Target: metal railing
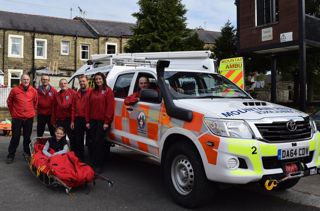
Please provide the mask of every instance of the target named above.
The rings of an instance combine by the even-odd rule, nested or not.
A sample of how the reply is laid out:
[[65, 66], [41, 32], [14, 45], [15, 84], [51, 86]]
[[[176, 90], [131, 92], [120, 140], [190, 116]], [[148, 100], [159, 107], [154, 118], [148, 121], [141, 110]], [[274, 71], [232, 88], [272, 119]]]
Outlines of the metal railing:
[[11, 88], [7, 87], [0, 87], [0, 107], [2, 108], [6, 107], [5, 108], [7, 107], [7, 102], [6, 102], [8, 97], [11, 90]]

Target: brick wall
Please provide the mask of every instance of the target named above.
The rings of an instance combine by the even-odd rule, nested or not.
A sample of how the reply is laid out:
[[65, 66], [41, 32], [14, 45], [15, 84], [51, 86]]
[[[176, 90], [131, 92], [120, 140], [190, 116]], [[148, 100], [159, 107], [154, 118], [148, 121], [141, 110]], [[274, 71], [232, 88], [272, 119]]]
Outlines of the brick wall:
[[[257, 47], [265, 45], [280, 43], [280, 33], [293, 32], [293, 40], [298, 40], [299, 36], [298, 32], [299, 24], [299, 15], [298, 0], [279, 0], [279, 21], [275, 23], [270, 24], [263, 26], [255, 26], [255, 0], [241, 0], [239, 5], [240, 13], [240, 19], [239, 21], [240, 25], [239, 29], [240, 33], [240, 49], [244, 49]], [[261, 37], [261, 30], [272, 26], [273, 30], [273, 39], [269, 41], [262, 42]]]

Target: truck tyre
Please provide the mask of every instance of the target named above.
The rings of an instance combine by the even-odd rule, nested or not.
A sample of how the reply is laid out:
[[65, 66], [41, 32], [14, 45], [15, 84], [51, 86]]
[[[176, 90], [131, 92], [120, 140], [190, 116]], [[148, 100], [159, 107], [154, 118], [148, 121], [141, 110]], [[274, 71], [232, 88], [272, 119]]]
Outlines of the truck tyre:
[[196, 207], [200, 205], [204, 205], [210, 199], [214, 192], [214, 188], [212, 184], [208, 181], [205, 174], [200, 156], [196, 150], [191, 144], [185, 143], [173, 144], [168, 150], [164, 159], [164, 167], [163, 165], [165, 183], [171, 195], [176, 202], [181, 205], [187, 208], [192, 208]]
[[283, 191], [289, 189], [293, 187], [299, 182], [300, 178], [293, 178], [295, 179], [290, 179], [282, 182], [277, 185], [278, 186], [273, 189], [276, 191]]

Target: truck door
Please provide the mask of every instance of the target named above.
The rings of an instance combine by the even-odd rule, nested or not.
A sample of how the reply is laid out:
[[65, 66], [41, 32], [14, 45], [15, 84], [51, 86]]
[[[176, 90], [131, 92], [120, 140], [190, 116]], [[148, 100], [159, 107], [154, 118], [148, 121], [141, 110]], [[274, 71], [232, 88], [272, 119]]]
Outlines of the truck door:
[[[129, 114], [129, 130], [130, 136], [128, 139], [130, 147], [134, 148], [145, 153], [158, 157], [159, 155], [158, 145], [159, 133], [160, 128], [159, 125], [159, 118], [160, 112], [161, 102], [154, 103], [144, 102], [140, 100], [137, 103], [131, 106], [126, 106]], [[136, 78], [133, 92], [137, 92], [139, 88], [138, 84], [140, 77], [144, 76], [144, 77], [148, 78], [150, 86], [149, 89], [160, 90], [157, 88], [156, 79], [153, 74], [144, 72], [139, 72]]]
[[115, 105], [114, 120], [112, 124], [112, 129], [109, 134], [109, 139], [114, 142], [120, 144], [128, 145], [129, 129], [129, 121], [128, 123], [129, 114], [124, 104], [124, 100], [128, 95], [131, 84], [134, 84], [133, 77], [134, 77], [134, 73], [130, 72], [132, 73], [125, 73], [118, 76], [115, 83], [113, 90], [115, 98]]

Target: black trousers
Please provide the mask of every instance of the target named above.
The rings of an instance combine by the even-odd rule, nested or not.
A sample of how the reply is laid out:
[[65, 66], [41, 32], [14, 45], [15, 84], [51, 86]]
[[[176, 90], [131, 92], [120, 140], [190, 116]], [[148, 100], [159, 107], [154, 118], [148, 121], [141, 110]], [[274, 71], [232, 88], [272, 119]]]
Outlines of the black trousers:
[[90, 150], [91, 145], [90, 144], [91, 142], [89, 132], [87, 128], [86, 127], [86, 121], [84, 117], [77, 117], [75, 118], [74, 127], [74, 131], [75, 135], [74, 140], [75, 140], [74, 147], [75, 147], [74, 151], [77, 156], [83, 161], [84, 159], [84, 139], [86, 133], [86, 142]]
[[70, 126], [71, 122], [70, 118], [66, 118], [65, 120], [57, 120], [56, 123], [57, 127], [63, 127], [65, 129], [65, 133], [66, 133], [69, 139], [70, 143], [71, 150], [74, 151], [75, 147], [74, 135], [74, 131], [73, 130], [72, 131]]
[[37, 137], [42, 137], [44, 133], [45, 129], [46, 124], [47, 125], [51, 136], [54, 136], [54, 132], [55, 130], [53, 126], [53, 124], [52, 126], [50, 122], [51, 118], [51, 115], [42, 115], [38, 114], [37, 119]]
[[31, 137], [32, 130], [33, 124], [33, 118], [25, 119], [12, 118], [12, 135], [9, 146], [8, 150], [9, 154], [8, 156], [14, 157], [15, 155], [16, 150], [19, 144], [20, 140], [21, 132], [21, 128], [23, 131], [23, 147], [24, 153], [29, 154], [30, 156], [30, 152], [29, 145], [31, 141], [30, 137]]
[[104, 130], [103, 127], [104, 121], [96, 120], [91, 120], [90, 123], [90, 136], [92, 140], [92, 153], [93, 165], [96, 167], [103, 167], [106, 157], [109, 151], [108, 152], [108, 147], [110, 147], [106, 140], [106, 136], [109, 130], [110, 129]]

